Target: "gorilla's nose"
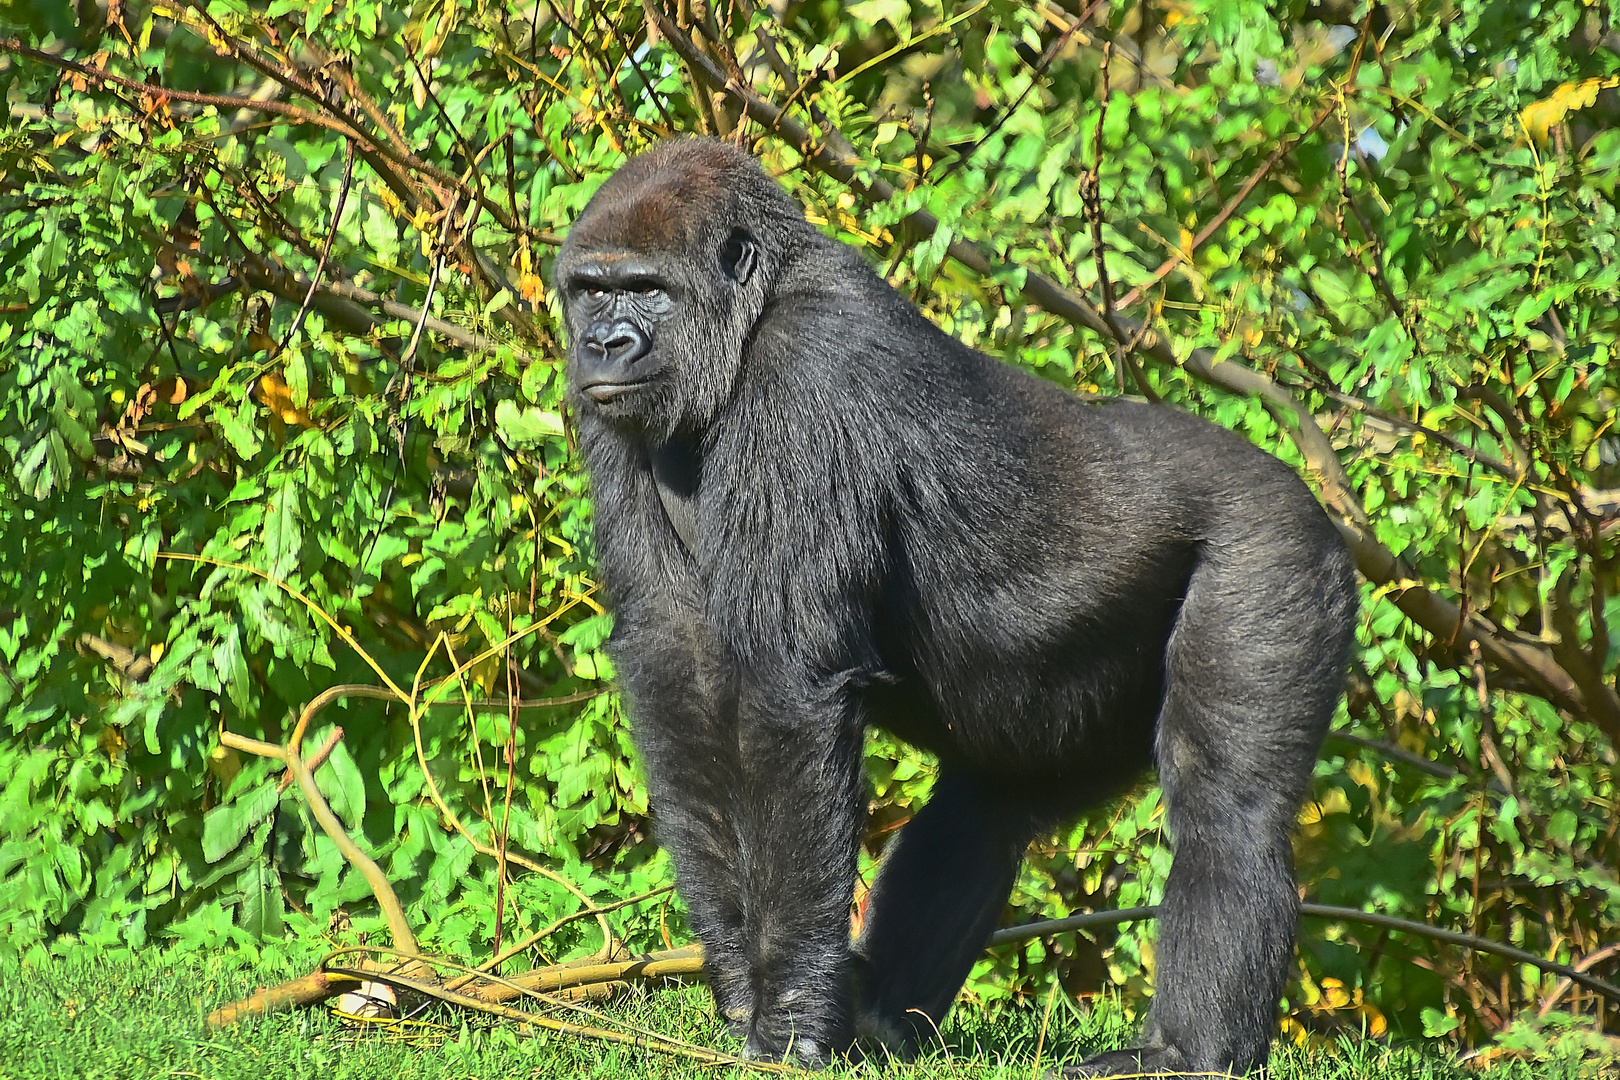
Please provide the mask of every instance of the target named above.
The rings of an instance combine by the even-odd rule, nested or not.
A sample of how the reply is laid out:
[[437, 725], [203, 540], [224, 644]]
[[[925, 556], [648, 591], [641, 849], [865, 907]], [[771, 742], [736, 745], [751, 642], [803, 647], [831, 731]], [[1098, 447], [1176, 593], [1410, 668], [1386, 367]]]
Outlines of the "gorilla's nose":
[[650, 338], [635, 324], [627, 320], [619, 320], [611, 323], [599, 322], [588, 327], [580, 342], [589, 366], [595, 371], [610, 380], [615, 376], [628, 377], [630, 367], [647, 355], [651, 348]]

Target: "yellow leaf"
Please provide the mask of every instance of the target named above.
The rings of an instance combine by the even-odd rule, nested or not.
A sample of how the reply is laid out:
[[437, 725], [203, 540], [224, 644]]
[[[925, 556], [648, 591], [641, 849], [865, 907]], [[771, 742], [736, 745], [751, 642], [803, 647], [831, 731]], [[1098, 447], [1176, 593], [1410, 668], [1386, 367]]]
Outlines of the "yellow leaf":
[[525, 301], [537, 305], [543, 302], [544, 294], [544, 285], [540, 276], [531, 272], [522, 272], [519, 277], [519, 292]]
[[496, 654], [491, 654], [469, 665], [469, 673], [473, 681], [485, 695], [493, 693], [502, 674], [503, 658]]
[[240, 757], [234, 749], [221, 745], [216, 747], [208, 754], [207, 769], [213, 774], [227, 787], [241, 769]]
[[1557, 87], [1551, 95], [1526, 107], [1520, 114], [1521, 125], [1535, 142], [1546, 143], [1551, 128], [1564, 122], [1567, 113], [1593, 105], [1600, 90], [1620, 85], [1620, 76], [1590, 78], [1577, 83], [1564, 83]]
[[277, 372], [271, 370], [258, 379], [257, 390], [260, 400], [271, 412], [274, 417], [285, 423], [312, 429], [317, 426], [305, 411], [296, 407], [293, 401], [290, 389], [282, 376]]

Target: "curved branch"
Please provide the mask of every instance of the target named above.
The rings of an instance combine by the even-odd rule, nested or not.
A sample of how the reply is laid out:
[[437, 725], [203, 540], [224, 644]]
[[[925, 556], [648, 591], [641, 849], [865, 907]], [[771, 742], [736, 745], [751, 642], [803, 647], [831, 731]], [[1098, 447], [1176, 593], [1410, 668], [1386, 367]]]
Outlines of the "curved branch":
[[403, 699], [394, 692], [363, 684], [340, 684], [321, 693], [304, 708], [286, 745], [282, 747], [226, 731], [220, 733], [221, 743], [235, 749], [282, 761], [297, 783], [317, 822], [348, 863], [361, 873], [383, 911], [396, 947], [403, 952], [417, 953], [417, 944], [397, 896], [383, 871], [352, 839], [317, 787], [312, 771], [301, 755], [302, 737], [314, 715], [327, 705], [343, 696], [365, 697], [392, 701]]

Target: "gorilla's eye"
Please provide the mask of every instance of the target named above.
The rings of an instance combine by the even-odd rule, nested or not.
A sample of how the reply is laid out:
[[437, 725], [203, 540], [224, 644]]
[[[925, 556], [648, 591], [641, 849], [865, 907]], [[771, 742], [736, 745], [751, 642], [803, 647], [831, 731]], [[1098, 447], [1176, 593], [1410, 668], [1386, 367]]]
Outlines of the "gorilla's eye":
[[607, 290], [600, 288], [588, 288], [585, 293], [590, 299], [597, 300], [604, 298], [607, 294]]

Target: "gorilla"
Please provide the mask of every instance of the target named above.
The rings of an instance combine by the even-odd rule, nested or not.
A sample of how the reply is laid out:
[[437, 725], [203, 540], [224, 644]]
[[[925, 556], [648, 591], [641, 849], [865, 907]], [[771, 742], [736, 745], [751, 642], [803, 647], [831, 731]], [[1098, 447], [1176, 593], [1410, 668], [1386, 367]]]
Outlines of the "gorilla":
[[[1137, 1049], [1096, 1057], [1068, 1074], [1249, 1069], [1266, 1062], [1297, 923], [1290, 831], [1342, 685], [1357, 605], [1352, 563], [1335, 529], [1294, 471], [1233, 434], [1176, 410], [1126, 401], [1094, 405], [969, 348], [937, 329], [850, 249], [819, 234], [793, 199], [744, 152], [709, 138], [665, 141], [621, 167], [589, 201], [560, 248], [555, 273], [570, 342], [568, 393], [593, 491], [599, 567], [616, 617], [610, 648], [646, 765], [658, 838], [671, 854], [720, 1012], [749, 1055], [821, 1066], [867, 1037], [904, 1052], [935, 1031], [999, 920], [1028, 842], [1158, 768], [1175, 856], [1159, 915], [1156, 994]], [[864, 819], [863, 730], [873, 724], [938, 757], [932, 798], [901, 830], [881, 865], [858, 939], [850, 941], [850, 909]]]

